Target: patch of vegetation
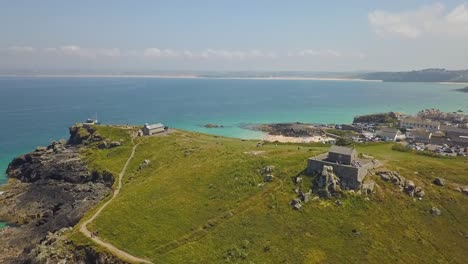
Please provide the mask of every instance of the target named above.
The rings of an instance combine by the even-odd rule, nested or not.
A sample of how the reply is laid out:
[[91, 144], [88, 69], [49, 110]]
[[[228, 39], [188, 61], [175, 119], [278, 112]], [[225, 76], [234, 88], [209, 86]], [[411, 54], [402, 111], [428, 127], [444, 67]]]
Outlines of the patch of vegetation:
[[369, 123], [384, 124], [382, 123], [389, 124], [396, 124], [398, 123], [398, 119], [396, 118], [395, 114], [390, 112], [391, 113], [381, 113], [366, 115], [360, 116], [356, 116], [353, 121], [353, 123]]
[[444, 156], [434, 152], [428, 151], [418, 151], [410, 148], [401, 144], [395, 144], [392, 146], [392, 150], [403, 152], [406, 152], [414, 154], [419, 155], [427, 156], [437, 158], [450, 159], [455, 157], [448, 156]]
[[326, 132], [342, 137], [351, 137], [357, 135], [357, 133], [355, 131], [347, 130], [329, 129], [326, 129]]
[[336, 145], [341, 146], [349, 146], [353, 144], [354, 143], [353, 140], [352, 140], [348, 138], [340, 138], [336, 141]]
[[[466, 158], [442, 159], [393, 150], [393, 143], [357, 145], [358, 151], [373, 156], [383, 162], [386, 168], [394, 170], [423, 187], [427, 194], [422, 201], [413, 199], [389, 183], [373, 177], [379, 186], [377, 193], [369, 198], [350, 194], [341, 200], [342, 206], [337, 206], [333, 200], [317, 200], [308, 202], [298, 211], [292, 209], [287, 203], [296, 196], [291, 178], [304, 172], [307, 158], [327, 151], [328, 146], [322, 145], [270, 144], [257, 148], [257, 141], [232, 139], [182, 131], [171, 134], [144, 138], [128, 168], [121, 193], [88, 228], [97, 231], [102, 239], [136, 256], [149, 258], [156, 263], [374, 263], [426, 263], [443, 262], [462, 263], [466, 260], [468, 248], [464, 234], [468, 233], [468, 196], [431, 184], [434, 177], [442, 177], [450, 182], [468, 185], [468, 163]], [[90, 149], [87, 156], [94, 166], [113, 171], [119, 171], [129, 154], [130, 145], [124, 138], [124, 145], [113, 150]], [[270, 164], [274, 167], [272, 182], [264, 183], [262, 169]], [[442, 216], [433, 217], [428, 211], [433, 205], [442, 210]], [[304, 175], [302, 188], [311, 186], [312, 178]], [[84, 244], [84, 238], [74, 233], [71, 237]], [[146, 159], [151, 162], [141, 170], [140, 164]], [[111, 130], [109, 135], [117, 137], [117, 131]]]

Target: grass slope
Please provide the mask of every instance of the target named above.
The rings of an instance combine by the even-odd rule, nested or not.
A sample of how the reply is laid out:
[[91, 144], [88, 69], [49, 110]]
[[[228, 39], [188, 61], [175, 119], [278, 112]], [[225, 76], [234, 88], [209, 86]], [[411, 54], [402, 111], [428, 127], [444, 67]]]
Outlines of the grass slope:
[[[464, 234], [468, 233], [468, 196], [444, 187], [432, 186], [431, 181], [436, 176], [441, 176], [450, 181], [468, 185], [468, 159], [441, 159], [391, 150], [392, 144], [379, 144], [359, 147], [359, 151], [372, 155], [383, 161], [387, 168], [395, 170], [424, 188], [427, 194], [421, 202], [402, 193], [393, 186], [373, 176], [379, 185], [377, 193], [369, 198], [350, 195], [342, 200], [344, 206], [336, 206], [333, 200], [321, 200], [308, 202], [301, 211], [292, 210], [287, 203], [295, 196], [291, 179], [305, 168], [307, 158], [326, 151], [327, 147], [320, 145], [268, 144], [260, 148], [256, 148], [256, 142], [218, 137], [188, 132], [179, 131], [166, 135], [144, 138], [127, 172], [121, 193], [89, 228], [98, 232], [101, 238], [134, 255], [149, 258], [156, 263], [351, 263], [359, 262], [380, 263], [463, 263], [468, 256], [468, 244]], [[87, 154], [92, 166], [118, 172], [129, 154], [130, 142], [118, 129], [99, 127], [100, 133], [114, 139], [124, 138], [124, 146], [109, 150], [90, 150]], [[267, 165], [275, 165], [275, 181], [262, 185], [261, 169]], [[442, 216], [434, 217], [427, 212], [434, 205], [442, 210]], [[139, 164], [146, 159], [151, 160], [150, 165], [138, 171]], [[75, 233], [72, 237], [78, 245], [85, 241]], [[306, 177], [302, 188], [307, 189], [313, 179]], [[359, 230], [360, 236], [355, 235], [351, 230]]]

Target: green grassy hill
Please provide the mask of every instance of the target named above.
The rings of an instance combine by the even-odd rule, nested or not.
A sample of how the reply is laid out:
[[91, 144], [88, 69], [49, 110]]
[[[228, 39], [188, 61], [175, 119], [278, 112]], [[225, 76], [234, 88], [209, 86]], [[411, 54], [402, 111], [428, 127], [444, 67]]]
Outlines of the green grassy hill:
[[[181, 131], [176, 131], [170, 134], [136, 139], [141, 142], [124, 178], [124, 184], [119, 195], [88, 228], [99, 233], [100, 238], [136, 256], [150, 259], [155, 263], [413, 263], [464, 263], [468, 257], [468, 196], [445, 187], [433, 186], [431, 182], [435, 176], [444, 177], [448, 182], [468, 185], [468, 162], [466, 158], [443, 159], [392, 150], [392, 144], [381, 144], [357, 147], [359, 151], [374, 156], [384, 162], [386, 168], [399, 171], [403, 176], [414, 181], [426, 191], [426, 196], [420, 201], [406, 195], [390, 183], [381, 181], [377, 176], [371, 176], [379, 185], [376, 194], [370, 197], [349, 194], [341, 199], [343, 206], [335, 206], [335, 200], [315, 200], [305, 204], [300, 211], [292, 210], [288, 203], [295, 195], [291, 178], [301, 173], [305, 168], [307, 158], [328, 151], [325, 145], [268, 144], [256, 148], [256, 141], [239, 140]], [[127, 135], [117, 128], [98, 127], [100, 134], [117, 140], [124, 139], [123, 146], [108, 150], [89, 149], [85, 154], [94, 168], [107, 169], [117, 174], [131, 151], [131, 143]], [[262, 168], [268, 165], [275, 166], [273, 182], [263, 183]], [[90, 243], [76, 231], [71, 237], [78, 244]], [[442, 216], [432, 216], [428, 211], [433, 205], [442, 210]], [[305, 177], [303, 188], [307, 190], [313, 177]], [[145, 160], [150, 160], [149, 165], [140, 170], [139, 166]]]

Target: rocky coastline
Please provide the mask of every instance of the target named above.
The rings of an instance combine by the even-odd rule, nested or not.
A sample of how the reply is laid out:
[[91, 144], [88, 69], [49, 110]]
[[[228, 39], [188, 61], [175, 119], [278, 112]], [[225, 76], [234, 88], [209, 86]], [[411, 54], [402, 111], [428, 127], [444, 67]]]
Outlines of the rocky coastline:
[[[0, 197], [0, 219], [7, 221], [11, 225], [0, 230], [0, 263], [59, 263], [67, 260], [71, 263], [119, 263], [108, 254], [101, 255], [95, 252], [90, 248], [77, 248], [63, 237], [63, 233], [77, 224], [85, 213], [111, 193], [114, 177], [111, 173], [104, 171], [99, 172], [89, 170], [85, 161], [81, 158], [80, 153], [90, 142], [105, 141], [102, 137], [96, 133], [92, 127], [85, 128], [73, 125], [70, 129], [70, 137], [68, 141], [53, 142], [48, 147], [39, 147], [34, 151], [13, 159], [7, 168], [8, 182], [3, 188], [3, 193]], [[52, 245], [65, 248], [58, 252]], [[57, 245], [57, 241], [63, 241]]]
[[253, 130], [266, 132], [270, 135], [280, 135], [290, 137], [304, 137], [319, 136], [324, 134], [322, 129], [313, 124], [309, 124], [297, 122], [295, 123], [283, 123], [261, 124], [245, 125], [244, 128]]

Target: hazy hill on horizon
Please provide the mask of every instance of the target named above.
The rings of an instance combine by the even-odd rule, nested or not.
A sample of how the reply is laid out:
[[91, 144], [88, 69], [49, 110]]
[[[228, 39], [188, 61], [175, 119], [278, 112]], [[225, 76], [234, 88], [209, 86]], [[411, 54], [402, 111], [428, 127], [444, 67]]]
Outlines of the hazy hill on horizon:
[[368, 80], [380, 80], [390, 82], [468, 82], [468, 70], [450, 70], [434, 68], [420, 70], [397, 72], [373, 72], [361, 74], [355, 77]]

